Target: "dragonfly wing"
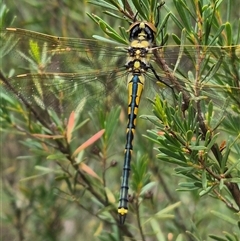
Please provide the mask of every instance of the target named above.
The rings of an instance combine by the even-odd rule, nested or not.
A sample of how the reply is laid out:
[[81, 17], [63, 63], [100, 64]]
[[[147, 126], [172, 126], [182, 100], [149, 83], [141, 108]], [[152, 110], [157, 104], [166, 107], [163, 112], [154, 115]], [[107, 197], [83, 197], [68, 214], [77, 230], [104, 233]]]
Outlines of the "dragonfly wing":
[[100, 103], [100, 100], [107, 99], [103, 96], [111, 96], [119, 85], [126, 85], [126, 81], [123, 77], [127, 74], [124, 66], [126, 59], [126, 52], [124, 48], [118, 48], [114, 45], [109, 44], [100, 44], [94, 40], [71, 38], [61, 38], [19, 29], [8, 29], [1, 31], [1, 39], [3, 46], [1, 55], [3, 60], [3, 71], [8, 74], [10, 70], [9, 66], [15, 70], [14, 77], [7, 79], [9, 85], [4, 84], [9, 89], [13, 88], [18, 97], [24, 98], [28, 104], [39, 107], [44, 110], [50, 107], [59, 112], [59, 111], [68, 113], [77, 108], [80, 101], [86, 99], [91, 109]]

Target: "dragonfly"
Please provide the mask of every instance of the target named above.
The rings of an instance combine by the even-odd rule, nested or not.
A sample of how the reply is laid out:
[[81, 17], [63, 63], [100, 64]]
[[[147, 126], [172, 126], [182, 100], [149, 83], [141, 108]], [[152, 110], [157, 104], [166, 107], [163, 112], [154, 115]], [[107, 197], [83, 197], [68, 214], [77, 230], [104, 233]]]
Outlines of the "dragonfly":
[[[128, 45], [122, 45], [114, 43], [106, 43], [91, 39], [69, 38], [52, 36], [27, 30], [14, 28], [8, 28], [0, 32], [2, 64], [3, 69], [13, 66], [17, 66], [17, 73], [13, 76], [2, 80], [2, 84], [8, 91], [13, 93], [26, 105], [33, 109], [44, 110], [51, 108], [59, 113], [66, 113], [73, 110], [77, 110], [79, 102], [84, 98], [88, 101], [88, 105], [93, 107], [99, 102], [112, 95], [123, 86], [128, 89], [128, 95], [126, 92], [128, 120], [127, 126], [122, 179], [118, 209], [120, 223], [124, 224], [128, 210], [128, 198], [130, 167], [132, 156], [134, 134], [140, 101], [144, 92], [148, 96], [149, 90], [160, 91], [161, 95], [173, 105], [175, 105], [176, 93], [183, 93], [183, 111], [187, 109], [190, 101], [197, 102], [202, 101], [207, 102], [212, 100], [222, 108], [228, 100], [237, 105], [240, 110], [240, 45], [224, 46], [207, 46], [175, 45], [157, 46], [156, 41], [157, 29], [155, 25], [149, 22], [141, 21], [135, 21], [129, 28], [129, 38]], [[163, 84], [168, 91], [164, 91], [159, 83]]]

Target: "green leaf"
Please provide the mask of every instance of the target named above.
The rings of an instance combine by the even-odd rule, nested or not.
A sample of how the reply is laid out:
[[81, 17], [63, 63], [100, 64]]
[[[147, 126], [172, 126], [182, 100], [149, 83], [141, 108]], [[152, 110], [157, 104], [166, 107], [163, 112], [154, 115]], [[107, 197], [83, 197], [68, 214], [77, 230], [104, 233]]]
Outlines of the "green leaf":
[[215, 40], [219, 38], [220, 34], [222, 33], [225, 28], [225, 25], [223, 25], [219, 27], [218, 30], [211, 40], [208, 44], [210, 46], [212, 46], [214, 44]]
[[216, 216], [225, 221], [231, 224], [232, 225], [237, 225], [237, 221], [226, 215], [222, 213], [212, 210], [211, 213]]
[[206, 172], [205, 168], [202, 172], [202, 186], [205, 191], [207, 188], [207, 179]]
[[117, 4], [117, 1], [108, 1], [111, 3], [109, 3], [105, 1], [93, 0], [89, 0], [88, 2], [97, 6], [105, 8], [116, 11], [117, 10], [120, 8], [120, 5]]
[[215, 235], [209, 235], [209, 237], [217, 241], [228, 241], [226, 239]]
[[220, 179], [219, 188], [221, 190], [224, 188], [225, 184], [224, 183], [224, 179]]
[[229, 241], [239, 241], [238, 237], [239, 238], [239, 236], [237, 237], [238, 236], [229, 233], [225, 231], [223, 232], [228, 240]]
[[[91, 18], [92, 20], [96, 22], [105, 34], [106, 34], [112, 39], [117, 42], [125, 45], [129, 43], [124, 39], [116, 32], [114, 28], [113, 28], [106, 22], [96, 15], [94, 14], [89, 15], [90, 14], [88, 14]], [[104, 41], [104, 38], [103, 39]]]
[[227, 178], [226, 181], [233, 183], [235, 183], [240, 184], [240, 178]]
[[195, 146], [189, 145], [189, 147], [191, 150], [200, 151], [204, 151], [208, 150], [207, 147], [203, 146]]
[[142, 196], [143, 195], [154, 188], [155, 186], [156, 188], [157, 184], [154, 180], [154, 182], [151, 182], [147, 184], [144, 186], [143, 187], [141, 190], [140, 195]]
[[156, 240], [161, 241], [166, 241], [166, 240], [160, 226], [158, 221], [154, 218], [153, 217], [150, 221], [150, 224], [154, 233], [156, 233]]
[[219, 133], [215, 134], [214, 136], [212, 136], [211, 140], [207, 146], [207, 150], [210, 151], [213, 145], [216, 144], [217, 139], [219, 135]]
[[195, 235], [189, 231], [186, 231], [186, 232], [188, 235], [189, 236], [193, 239], [190, 240], [195, 241], [203, 241], [201, 240]]
[[178, 184], [178, 185], [181, 187], [175, 190], [179, 191], [189, 191], [198, 190], [199, 188], [200, 187], [196, 186], [196, 182], [182, 182]]
[[170, 205], [169, 206], [165, 208], [153, 215], [152, 216], [151, 218], [147, 219], [145, 223], [146, 223], [152, 220], [152, 218], [161, 219], [172, 218], [175, 216], [167, 214], [172, 211], [181, 205], [181, 202], [177, 202], [177, 203]]
[[47, 156], [47, 160], [59, 160], [57, 161], [62, 160], [64, 160], [62, 159], [66, 160], [66, 155], [65, 155], [62, 153], [54, 153], [56, 154], [52, 154]]
[[225, 26], [227, 38], [227, 45], [230, 46], [233, 44], [232, 35], [232, 27], [230, 23], [228, 21]]
[[182, 58], [184, 50], [184, 46], [186, 37], [186, 30], [184, 29], [182, 29], [181, 36], [180, 45], [181, 43], [180, 47], [177, 60], [174, 68], [173, 72], [177, 72], [175, 71], [177, 70]]
[[201, 197], [211, 192], [214, 187], [215, 186], [211, 186], [207, 187], [199, 193], [200, 198]]
[[149, 21], [149, 20], [146, 14], [146, 9], [143, 9], [143, 6], [145, 6], [144, 3], [140, 2], [142, 1], [136, 0], [132, 0], [132, 2], [134, 5], [138, 13], [142, 16], [145, 21]]
[[176, 241], [184, 241], [184, 238], [182, 234], [179, 234], [176, 239]]
[[184, 29], [185, 27], [189, 33], [192, 29], [191, 25], [189, 24], [191, 23], [190, 16], [192, 15], [189, 9], [185, 3], [181, 0], [178, 0], [174, 1], [174, 3], [177, 10], [178, 8], [178, 13], [184, 25]]
[[41, 63], [41, 58], [40, 49], [37, 42], [36, 42], [31, 39], [29, 42], [30, 51], [34, 59], [37, 63]]

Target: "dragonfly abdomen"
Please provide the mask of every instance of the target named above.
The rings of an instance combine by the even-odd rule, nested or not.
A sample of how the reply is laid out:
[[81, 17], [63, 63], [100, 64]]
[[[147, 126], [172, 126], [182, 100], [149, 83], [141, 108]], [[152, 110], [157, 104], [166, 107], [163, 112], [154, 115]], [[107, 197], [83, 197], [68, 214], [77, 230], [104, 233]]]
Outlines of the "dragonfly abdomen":
[[132, 142], [134, 138], [134, 133], [136, 125], [136, 120], [138, 112], [138, 109], [144, 85], [144, 81], [145, 79], [143, 75], [139, 75], [135, 74], [135, 75], [130, 74], [129, 76], [128, 87], [128, 121], [126, 135], [126, 141], [124, 161], [123, 172], [123, 177], [120, 194], [119, 205], [118, 212], [120, 216], [120, 223], [124, 223], [125, 219], [128, 209], [128, 191], [129, 187], [128, 183], [130, 171], [130, 165], [133, 147]]

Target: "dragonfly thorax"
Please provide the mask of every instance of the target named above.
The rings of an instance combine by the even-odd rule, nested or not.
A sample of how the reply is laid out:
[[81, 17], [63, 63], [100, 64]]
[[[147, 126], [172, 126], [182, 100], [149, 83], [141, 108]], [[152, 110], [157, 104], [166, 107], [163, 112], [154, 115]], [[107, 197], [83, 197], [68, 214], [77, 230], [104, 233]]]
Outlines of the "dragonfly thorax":
[[134, 48], [130, 47], [128, 50], [128, 54], [129, 56], [127, 60], [127, 64], [136, 60], [138, 60], [142, 62], [146, 65], [148, 65], [149, 60], [148, 60], [150, 56], [151, 52], [148, 48]]
[[148, 47], [146, 48], [142, 46], [140, 47], [129, 47], [128, 52], [128, 57], [125, 66], [129, 72], [137, 74], [141, 74], [146, 72], [148, 69], [150, 65], [149, 66], [149, 61], [151, 53], [151, 52]]
[[128, 52], [129, 56], [132, 57], [138, 58], [143, 57], [145, 57], [146, 56], [148, 52], [148, 48], [146, 48], [141, 46], [139, 47], [129, 47]]

